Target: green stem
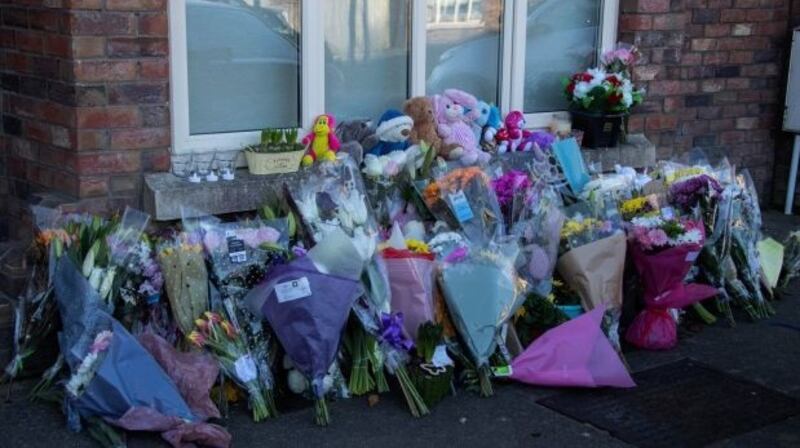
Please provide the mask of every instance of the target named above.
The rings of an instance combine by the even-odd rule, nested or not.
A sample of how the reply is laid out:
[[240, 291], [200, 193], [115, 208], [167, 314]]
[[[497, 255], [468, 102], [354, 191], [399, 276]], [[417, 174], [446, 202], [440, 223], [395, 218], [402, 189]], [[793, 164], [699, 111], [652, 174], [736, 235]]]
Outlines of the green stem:
[[324, 397], [320, 397], [322, 398], [317, 398], [314, 402], [315, 417], [314, 420], [317, 425], [322, 426], [328, 426], [330, 423], [330, 417], [328, 409], [327, 404]]
[[697, 314], [707, 325], [711, 325], [716, 323], [717, 318], [700, 303], [696, 301], [692, 306], [694, 310]]
[[480, 384], [480, 393], [482, 397], [488, 397], [493, 396], [493, 389], [491, 381], [491, 371], [489, 365], [484, 365], [478, 368], [478, 373]]
[[406, 366], [399, 366], [395, 371], [395, 375], [396, 375], [402, 391], [405, 397], [411, 413], [413, 417], [420, 417], [429, 414], [429, 409], [413, 384], [405, 367]]

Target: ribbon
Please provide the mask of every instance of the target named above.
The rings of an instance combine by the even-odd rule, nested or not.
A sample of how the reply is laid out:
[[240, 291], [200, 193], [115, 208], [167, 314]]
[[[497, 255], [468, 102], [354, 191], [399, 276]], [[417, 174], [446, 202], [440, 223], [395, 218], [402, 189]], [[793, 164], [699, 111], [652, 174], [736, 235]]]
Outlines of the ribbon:
[[447, 263], [454, 263], [459, 262], [465, 259], [469, 252], [467, 248], [462, 245], [451, 252], [444, 260]]
[[381, 332], [379, 336], [380, 340], [399, 350], [407, 352], [411, 350], [414, 346], [413, 342], [404, 335], [402, 323], [403, 323], [403, 317], [402, 313], [381, 313]]

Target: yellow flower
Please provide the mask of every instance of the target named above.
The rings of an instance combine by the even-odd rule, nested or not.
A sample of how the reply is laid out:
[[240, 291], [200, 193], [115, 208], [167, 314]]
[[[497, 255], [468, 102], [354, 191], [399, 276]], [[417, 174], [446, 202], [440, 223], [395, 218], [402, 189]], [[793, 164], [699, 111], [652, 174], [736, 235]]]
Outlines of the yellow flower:
[[192, 342], [195, 346], [202, 347], [205, 343], [205, 338], [200, 332], [196, 331], [192, 331], [187, 337], [191, 343]]
[[[547, 299], [550, 303], [554, 303], [556, 298], [554, 293], [550, 292], [552, 293], [548, 294]], [[555, 281], [554, 282], [555, 284]]]
[[405, 241], [408, 249], [415, 253], [426, 254], [430, 253], [429, 246], [425, 242], [418, 240], [413, 239], [409, 239]]
[[698, 167], [685, 167], [677, 170], [671, 173], [667, 174], [666, 179], [666, 183], [669, 185], [677, 181], [688, 177], [700, 175], [705, 173], [705, 169]]
[[523, 306], [517, 310], [516, 315], [519, 318], [524, 317], [527, 313], [526, 308]]

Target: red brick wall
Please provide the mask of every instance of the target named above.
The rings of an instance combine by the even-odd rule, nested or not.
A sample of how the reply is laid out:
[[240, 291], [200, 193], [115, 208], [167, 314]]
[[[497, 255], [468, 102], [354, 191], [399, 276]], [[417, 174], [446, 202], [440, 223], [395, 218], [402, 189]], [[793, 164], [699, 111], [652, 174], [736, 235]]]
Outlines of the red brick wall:
[[0, 0], [0, 69], [3, 136], [0, 142], [0, 186], [0, 195], [5, 195], [0, 214], [16, 216], [32, 193], [57, 190], [93, 209], [113, 208], [139, 200], [143, 172], [167, 169], [169, 164], [168, 53], [166, 0]]
[[693, 148], [700, 148], [713, 155], [727, 155], [731, 162], [749, 168], [764, 199], [772, 194], [774, 156], [782, 115], [785, 52], [789, 39], [788, 26], [789, 0], [621, 0], [620, 40], [635, 43], [643, 50], [644, 64], [636, 70], [636, 76], [648, 89], [648, 99], [631, 121], [631, 132], [643, 131], [657, 145], [659, 157], [675, 156]]

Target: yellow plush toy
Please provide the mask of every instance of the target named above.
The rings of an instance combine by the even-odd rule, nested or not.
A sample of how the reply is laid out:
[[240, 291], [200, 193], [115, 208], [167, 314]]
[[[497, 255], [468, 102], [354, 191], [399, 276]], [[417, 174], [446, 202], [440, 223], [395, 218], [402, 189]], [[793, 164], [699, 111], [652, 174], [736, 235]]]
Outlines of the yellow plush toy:
[[316, 118], [312, 131], [307, 134], [302, 140], [302, 144], [307, 146], [307, 151], [302, 160], [303, 166], [309, 166], [315, 161], [333, 161], [340, 147], [340, 143], [333, 130], [335, 129], [335, 120], [333, 116], [329, 114], [322, 114]]

